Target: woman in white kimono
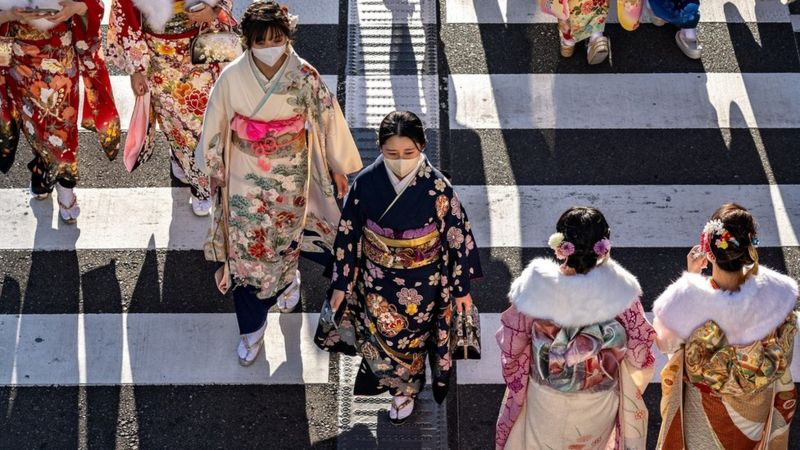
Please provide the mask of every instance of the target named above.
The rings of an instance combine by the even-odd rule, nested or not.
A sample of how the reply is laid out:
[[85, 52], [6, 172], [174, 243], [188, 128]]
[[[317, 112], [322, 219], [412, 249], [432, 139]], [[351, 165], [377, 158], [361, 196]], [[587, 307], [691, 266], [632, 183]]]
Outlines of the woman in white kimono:
[[[224, 70], [212, 91], [205, 117], [204, 127], [196, 159], [211, 178], [212, 193], [222, 186], [222, 200], [229, 205], [226, 222], [221, 208], [216, 208], [212, 229], [226, 229], [227, 253], [222, 271], [230, 274], [241, 338], [238, 353], [241, 365], [252, 365], [262, 346], [268, 308], [277, 303], [283, 312], [292, 310], [299, 300], [298, 258], [301, 252], [328, 262], [340, 215], [332, 184], [341, 199], [348, 189], [347, 175], [362, 169], [360, 156], [336, 98], [325, 85], [317, 71], [297, 55], [290, 44], [296, 18], [274, 2], [255, 2], [245, 11], [241, 24], [247, 51]], [[227, 273], [222, 279], [223, 286], [228, 280]]]
[[641, 395], [653, 374], [654, 356], [651, 349], [655, 336], [653, 328], [646, 319], [640, 302], [641, 288], [636, 278], [610, 257], [609, 225], [599, 210], [588, 207], [574, 207], [562, 214], [548, 243], [561, 263], [545, 258], [534, 259], [513, 284], [509, 295], [512, 305], [501, 315], [501, 327], [496, 336], [501, 350], [502, 371], [507, 387], [496, 428], [496, 448], [514, 450], [560, 448], [578, 448], [588, 450], [645, 450], [648, 414]]

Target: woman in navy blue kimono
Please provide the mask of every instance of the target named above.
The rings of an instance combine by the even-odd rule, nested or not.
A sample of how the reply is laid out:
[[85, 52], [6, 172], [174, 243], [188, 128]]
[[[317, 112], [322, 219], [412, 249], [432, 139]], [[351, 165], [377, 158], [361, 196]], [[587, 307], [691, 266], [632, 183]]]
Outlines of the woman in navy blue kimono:
[[676, 43], [683, 53], [688, 57], [692, 59], [700, 59], [702, 55], [702, 47], [698, 40], [696, 30], [700, 17], [700, 13], [699, 6], [700, 0], [648, 0], [650, 9], [652, 14], [652, 23], [657, 26], [662, 26], [667, 23], [680, 28], [675, 36]]
[[446, 177], [434, 168], [422, 152], [426, 143], [423, 125], [417, 116], [409, 112], [393, 112], [384, 119], [379, 130], [380, 158], [357, 176], [345, 203], [334, 247], [335, 260], [333, 268], [330, 306], [334, 320], [326, 321], [324, 312], [316, 338], [317, 345], [326, 350], [359, 355], [363, 357], [354, 388], [355, 395], [376, 395], [389, 390], [394, 397], [389, 413], [391, 423], [400, 424], [413, 412], [415, 398], [424, 386], [426, 359], [430, 358], [435, 399], [440, 403], [446, 396], [452, 360], [449, 349], [450, 322], [455, 309], [471, 308], [470, 279], [482, 276], [478, 254], [466, 214]]

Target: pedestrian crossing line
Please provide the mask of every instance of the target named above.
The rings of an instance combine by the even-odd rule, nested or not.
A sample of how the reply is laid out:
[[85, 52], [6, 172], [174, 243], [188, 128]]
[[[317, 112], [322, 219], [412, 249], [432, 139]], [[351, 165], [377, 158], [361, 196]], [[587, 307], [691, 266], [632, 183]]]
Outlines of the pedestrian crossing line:
[[[456, 186], [456, 190], [469, 215], [478, 247], [543, 247], [559, 215], [569, 207], [579, 204], [594, 205], [604, 212], [614, 232], [614, 246], [619, 247], [653, 248], [658, 247], [684, 247], [695, 241], [709, 214], [724, 202], [736, 201], [749, 208], [759, 221], [761, 245], [765, 247], [800, 246], [800, 185], [765, 185], [643, 185], [527, 186], [501, 185]], [[210, 219], [195, 217], [187, 206], [190, 194], [187, 188], [80, 189], [76, 190], [83, 212], [77, 226], [65, 226], [59, 222], [55, 200], [34, 201], [26, 189], [0, 189], [0, 217], [7, 218], [0, 223], [0, 235], [4, 237], [0, 250], [160, 249], [183, 250], [202, 250]]]
[[0, 315], [0, 386], [99, 385], [176, 385], [255, 384], [264, 385], [329, 383], [329, 354], [318, 349], [312, 341], [318, 321], [318, 314], [269, 314], [264, 349], [255, 364], [245, 369], [239, 365], [235, 351], [239, 334], [235, 314], [44, 314]]
[[[120, 116], [121, 128], [124, 132], [128, 129], [136, 98], [131, 89], [130, 84], [130, 77], [123, 75], [114, 75], [110, 77], [112, 89], [117, 109]], [[335, 92], [338, 81], [338, 75], [321, 75], [324, 82], [332, 92]], [[83, 112], [83, 95], [81, 98], [79, 110]]]
[[[501, 328], [501, 314], [495, 313], [481, 313], [481, 327], [483, 331], [481, 338], [481, 360], [467, 360], [458, 362], [458, 385], [493, 384], [504, 384], [500, 362], [500, 350], [495, 339], [495, 332]], [[660, 374], [667, 361], [667, 357], [654, 345], [653, 350], [656, 357], [655, 372], [651, 384], [660, 382]], [[800, 359], [794, 358], [791, 367], [795, 382], [800, 382]], [[795, 347], [800, 346], [800, 334], [795, 339]], [[653, 318], [652, 312], [647, 312], [647, 319], [652, 322]]]
[[[474, 0], [446, 0], [446, 23], [556, 23], [556, 18], [540, 11], [539, 2], [527, 0], [494, 0], [490, 1]], [[749, 0], [713, 0], [700, 3], [700, 22], [736, 22], [783, 23], [789, 22], [789, 9], [778, 0], [761, 0], [757, 1]], [[618, 23], [616, 8], [616, 1], [611, 1], [608, 23]], [[650, 18], [646, 10], [643, 14], [643, 23], [650, 23]]]
[[687, 74], [455, 74], [450, 76], [449, 92], [450, 129], [498, 129], [548, 129], [620, 129], [785, 128], [800, 128], [800, 77], [799, 73], [717, 73]]

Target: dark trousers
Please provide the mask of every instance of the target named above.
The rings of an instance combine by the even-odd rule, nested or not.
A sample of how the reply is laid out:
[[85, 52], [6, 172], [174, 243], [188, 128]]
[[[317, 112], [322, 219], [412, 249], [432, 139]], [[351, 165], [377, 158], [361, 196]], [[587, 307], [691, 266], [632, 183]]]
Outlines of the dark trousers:
[[267, 299], [261, 299], [257, 297], [258, 289], [252, 286], [244, 286], [236, 285], [232, 291], [239, 330], [241, 335], [252, 333], [260, 329], [266, 322], [268, 310], [277, 303], [278, 298], [289, 286], [283, 288], [274, 296]]

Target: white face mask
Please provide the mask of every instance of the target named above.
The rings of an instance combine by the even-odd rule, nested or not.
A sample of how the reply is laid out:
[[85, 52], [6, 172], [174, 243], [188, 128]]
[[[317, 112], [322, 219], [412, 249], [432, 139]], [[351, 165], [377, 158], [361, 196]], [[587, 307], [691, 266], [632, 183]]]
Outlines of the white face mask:
[[419, 157], [412, 159], [388, 159], [384, 158], [384, 162], [388, 167], [398, 178], [402, 179], [404, 178], [417, 168], [420, 161], [421, 155]]
[[274, 66], [281, 57], [286, 51], [286, 45], [274, 47], [258, 48], [252, 48], [251, 51], [254, 57], [265, 64], [269, 66]]

